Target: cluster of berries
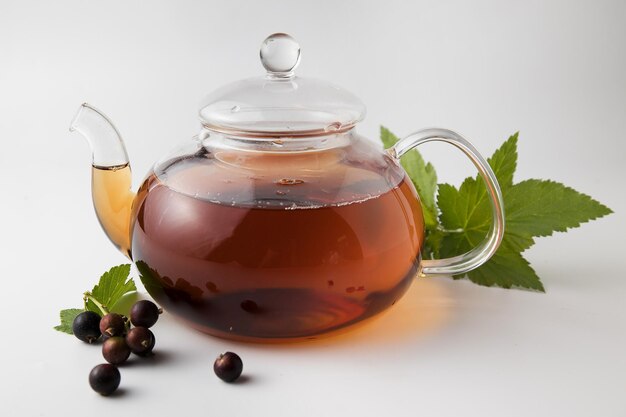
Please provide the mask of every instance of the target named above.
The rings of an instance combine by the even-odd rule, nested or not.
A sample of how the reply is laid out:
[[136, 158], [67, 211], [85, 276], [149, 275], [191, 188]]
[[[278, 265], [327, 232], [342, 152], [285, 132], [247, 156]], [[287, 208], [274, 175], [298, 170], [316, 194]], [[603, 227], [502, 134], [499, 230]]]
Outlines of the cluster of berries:
[[103, 395], [110, 395], [118, 388], [121, 378], [117, 365], [124, 363], [129, 357], [131, 353], [144, 357], [152, 355], [155, 344], [155, 337], [150, 329], [157, 321], [162, 310], [149, 300], [140, 300], [132, 306], [129, 317], [114, 313], [109, 313], [102, 317], [91, 311], [85, 311], [76, 316], [72, 324], [74, 336], [87, 343], [97, 342], [101, 337], [105, 340], [102, 345], [102, 354], [107, 363], [98, 365], [92, 369], [89, 375], [89, 383], [94, 390]]

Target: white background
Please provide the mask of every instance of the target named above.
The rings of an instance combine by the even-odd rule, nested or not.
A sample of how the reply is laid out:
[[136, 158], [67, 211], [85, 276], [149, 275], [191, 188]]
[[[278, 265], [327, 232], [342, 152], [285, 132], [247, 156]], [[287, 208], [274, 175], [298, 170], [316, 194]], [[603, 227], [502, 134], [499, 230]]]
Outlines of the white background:
[[[303, 416], [349, 415], [370, 416], [626, 416], [626, 266], [624, 258], [626, 151], [626, 1], [392, 1], [376, 2], [336, 1], [0, 1], [0, 304], [0, 414], [4, 416], [112, 415]], [[91, 391], [86, 381], [90, 368], [101, 361], [99, 350], [53, 330], [60, 308], [80, 305], [81, 293], [90, 288], [104, 270], [125, 261], [101, 232], [90, 203], [90, 151], [81, 138], [68, 132], [68, 125], [79, 104], [86, 100], [110, 115], [125, 138], [137, 185], [154, 161], [175, 144], [197, 133], [197, 103], [211, 90], [233, 80], [262, 74], [257, 51], [264, 37], [279, 30], [293, 34], [302, 46], [301, 74], [334, 81], [363, 98], [369, 114], [358, 130], [375, 140], [381, 123], [403, 136], [421, 127], [442, 126], [462, 132], [487, 156], [513, 132], [520, 130], [518, 180], [531, 177], [556, 179], [595, 197], [617, 213], [568, 233], [542, 239], [525, 254], [543, 280], [547, 294], [480, 287], [444, 278], [416, 282], [402, 301], [378, 319], [343, 336], [297, 345], [240, 345], [195, 333], [164, 314], [156, 329], [158, 355], [153, 364], [137, 361], [122, 369], [122, 395], [104, 399]], [[453, 148], [428, 144], [421, 151], [437, 167], [441, 182], [458, 183], [474, 170]], [[223, 384], [211, 373], [213, 358], [226, 349], [242, 355], [248, 380], [236, 385]]]

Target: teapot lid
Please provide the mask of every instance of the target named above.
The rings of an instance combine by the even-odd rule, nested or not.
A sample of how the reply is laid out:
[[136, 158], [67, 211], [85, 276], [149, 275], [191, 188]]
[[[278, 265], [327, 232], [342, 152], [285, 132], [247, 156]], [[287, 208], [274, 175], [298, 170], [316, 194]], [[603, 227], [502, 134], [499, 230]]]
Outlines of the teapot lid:
[[199, 112], [201, 121], [206, 128], [230, 134], [257, 137], [293, 137], [326, 134], [349, 130], [365, 116], [365, 106], [355, 95], [341, 88], [321, 80], [296, 76], [294, 72], [300, 61], [300, 46], [292, 36], [282, 33], [275, 33], [266, 38], [261, 45], [260, 54], [261, 63], [267, 71], [267, 75], [234, 82], [216, 90], [204, 100]]

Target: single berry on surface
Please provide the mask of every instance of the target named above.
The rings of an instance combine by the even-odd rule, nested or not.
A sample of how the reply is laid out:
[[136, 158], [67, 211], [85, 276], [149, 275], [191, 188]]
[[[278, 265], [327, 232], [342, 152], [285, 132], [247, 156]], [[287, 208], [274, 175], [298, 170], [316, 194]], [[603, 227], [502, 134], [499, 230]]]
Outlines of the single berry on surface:
[[101, 319], [97, 313], [90, 311], [84, 311], [77, 315], [73, 320], [72, 327], [73, 334], [79, 339], [88, 343], [92, 343], [98, 340], [100, 336], [99, 324]]
[[126, 361], [130, 356], [131, 350], [126, 343], [125, 339], [120, 336], [113, 336], [104, 341], [102, 348], [102, 354], [105, 360], [111, 364], [117, 365], [122, 363]]
[[144, 327], [148, 328], [153, 326], [157, 322], [159, 315], [162, 311], [159, 307], [151, 301], [147, 300], [140, 300], [133, 305], [131, 309], [130, 314], [131, 323], [135, 326], [140, 327]]
[[243, 363], [240, 357], [236, 354], [232, 352], [227, 352], [222, 355], [221, 353], [214, 363], [214, 371], [217, 376], [221, 379], [226, 382], [232, 382], [236, 380], [241, 375], [243, 368]]
[[89, 375], [89, 383], [93, 390], [104, 396], [112, 394], [119, 386], [121, 379], [120, 371], [114, 365], [106, 363], [98, 365], [92, 369]]
[[153, 334], [148, 328], [144, 327], [134, 327], [128, 331], [125, 339], [126, 343], [133, 353], [140, 355], [146, 355], [151, 352], [153, 348], [155, 343], [155, 339]]
[[126, 320], [122, 315], [114, 313], [110, 313], [104, 316], [103, 316], [100, 322], [99, 329], [103, 336], [107, 337], [122, 336], [126, 333]]

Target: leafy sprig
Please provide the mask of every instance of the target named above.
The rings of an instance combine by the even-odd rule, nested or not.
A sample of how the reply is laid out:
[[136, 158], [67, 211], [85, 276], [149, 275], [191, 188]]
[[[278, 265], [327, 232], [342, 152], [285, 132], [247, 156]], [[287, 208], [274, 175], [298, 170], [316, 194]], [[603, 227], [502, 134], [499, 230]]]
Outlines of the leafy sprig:
[[92, 290], [88, 291], [83, 294], [83, 308], [75, 308], [65, 309], [60, 311], [60, 324], [54, 327], [56, 330], [67, 333], [72, 334], [72, 323], [75, 317], [82, 312], [87, 310], [92, 311], [102, 316], [107, 314], [114, 309], [120, 300], [126, 295], [137, 290], [136, 286], [132, 278], [129, 279], [131, 264], [123, 264], [115, 266], [101, 276], [98, 283], [94, 286]]
[[[590, 197], [562, 184], [549, 180], [528, 179], [517, 183], [513, 181], [517, 163], [518, 132], [507, 139], [488, 160], [499, 182], [503, 195], [506, 220], [505, 232], [502, 244], [492, 258], [484, 264], [466, 275], [471, 281], [480, 285], [507, 288], [518, 287], [544, 292], [543, 284], [522, 253], [535, 243], [535, 237], [551, 236], [555, 231], [564, 232], [583, 223], [610, 214], [612, 210]], [[488, 193], [480, 176], [466, 178], [459, 188], [449, 184], [438, 184], [435, 169], [414, 149], [403, 156], [401, 162], [419, 193], [423, 206], [426, 234], [423, 252], [425, 257], [452, 257], [466, 252], [483, 240], [491, 225], [491, 211]], [[385, 147], [390, 147], [399, 139], [385, 127], [381, 127], [381, 139]], [[464, 274], [455, 277], [455, 279], [465, 278]]]

